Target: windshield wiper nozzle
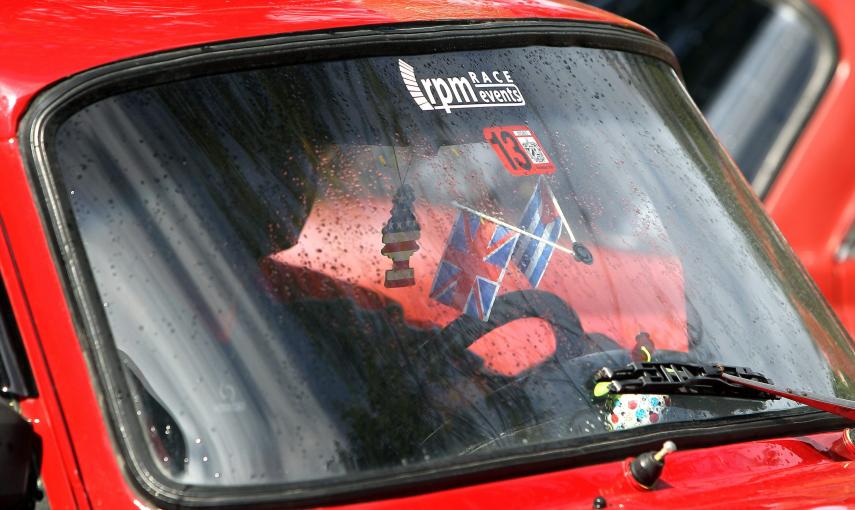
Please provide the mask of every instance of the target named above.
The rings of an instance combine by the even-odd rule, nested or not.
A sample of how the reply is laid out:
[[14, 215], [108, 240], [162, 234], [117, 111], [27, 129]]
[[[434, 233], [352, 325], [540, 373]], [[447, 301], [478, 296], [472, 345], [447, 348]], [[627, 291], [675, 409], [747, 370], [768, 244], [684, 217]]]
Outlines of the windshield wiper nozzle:
[[608, 394], [653, 394], [727, 397], [757, 400], [775, 400], [781, 397], [798, 402], [817, 409], [855, 420], [855, 401], [820, 395], [788, 388], [777, 387], [763, 375], [743, 367], [724, 366], [719, 364], [703, 365], [672, 363], [644, 362], [628, 364], [625, 368], [614, 370], [604, 367], [595, 374], [594, 378], [598, 385], [605, 383]]

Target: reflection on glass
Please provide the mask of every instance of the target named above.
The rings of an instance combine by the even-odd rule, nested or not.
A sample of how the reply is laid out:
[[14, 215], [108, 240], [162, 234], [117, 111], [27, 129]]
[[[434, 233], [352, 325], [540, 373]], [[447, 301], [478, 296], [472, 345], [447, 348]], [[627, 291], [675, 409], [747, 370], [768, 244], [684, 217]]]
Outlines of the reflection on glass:
[[707, 118], [711, 126], [758, 194], [765, 192], [835, 66], [829, 31], [813, 14], [808, 2], [750, 0], [584, 0], [589, 3], [637, 21], [655, 32], [671, 47], [678, 58], [690, 93]]

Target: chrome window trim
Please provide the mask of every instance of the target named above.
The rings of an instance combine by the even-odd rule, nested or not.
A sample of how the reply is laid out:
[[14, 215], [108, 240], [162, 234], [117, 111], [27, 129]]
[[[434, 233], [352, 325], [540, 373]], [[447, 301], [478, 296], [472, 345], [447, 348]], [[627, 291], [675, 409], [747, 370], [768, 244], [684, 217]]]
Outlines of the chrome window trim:
[[759, 196], [764, 197], [771, 187], [787, 157], [823, 96], [836, 70], [839, 54], [836, 37], [830, 24], [816, 7], [803, 0], [768, 0], [772, 9], [793, 8], [813, 27], [818, 37], [817, 43], [820, 47], [816, 67], [804, 90], [760, 167], [751, 183], [752, 187]]

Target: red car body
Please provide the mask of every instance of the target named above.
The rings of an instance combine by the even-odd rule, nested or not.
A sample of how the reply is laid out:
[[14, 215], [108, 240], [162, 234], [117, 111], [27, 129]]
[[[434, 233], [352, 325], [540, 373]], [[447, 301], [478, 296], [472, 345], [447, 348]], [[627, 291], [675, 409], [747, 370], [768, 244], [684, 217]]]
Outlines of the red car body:
[[848, 136], [854, 127], [852, 113], [855, 109], [855, 84], [851, 71], [855, 39], [851, 29], [855, 19], [855, 6], [851, 2], [832, 0], [811, 0], [829, 22], [837, 42], [838, 60], [834, 74], [816, 109], [765, 197], [767, 209], [851, 334], [855, 331], [855, 258], [841, 256], [841, 248], [855, 227], [855, 174], [852, 167], [853, 149]]
[[[20, 401], [21, 411], [31, 422], [43, 445], [41, 475], [51, 509], [154, 508], [158, 505], [134, 489], [105, 419], [102, 397], [96, 391], [38, 209], [23, 164], [17, 130], [23, 114], [38, 92], [71, 75], [115, 61], [166, 50], [232, 39], [364, 25], [447, 19], [559, 18], [619, 25], [650, 34], [628, 21], [574, 3], [510, 0], [473, 3], [451, 3], [443, 1], [329, 2], [321, 6], [295, 2], [238, 4], [209, 0], [163, 2], [156, 6], [133, 1], [105, 3], [40, 1], [5, 4], [0, 25], [0, 141], [0, 267], [39, 395]], [[490, 479], [466, 479], [432, 489], [419, 488], [389, 499], [353, 503], [360, 508], [591, 508], [595, 498], [602, 495], [609, 508], [706, 508], [737, 507], [790, 508], [855, 506], [854, 450], [847, 450], [840, 430], [791, 438], [784, 422], [761, 434], [767, 438], [681, 451], [670, 456], [659, 487], [647, 491], [630, 482], [623, 461], [578, 466], [562, 461], [535, 474], [523, 470], [490, 475]], [[839, 30], [841, 61], [829, 91], [795, 149], [768, 199], [770, 209], [829, 297], [853, 300], [852, 289], [834, 287], [844, 277], [855, 278], [855, 264], [828, 264], [833, 248], [830, 238], [839, 242], [855, 214], [852, 188], [823, 175], [843, 175], [855, 185], [855, 174], [843, 172], [852, 144], [847, 144], [855, 98], [855, 84], [848, 73], [855, 36]], [[809, 204], [813, 215], [841, 219], [827, 230], [798, 228], [805, 212]], [[831, 18], [855, 20], [855, 4], [819, 1]], [[855, 309], [849, 308], [846, 317], [850, 328], [855, 322]], [[810, 192], [791, 196], [787, 189], [806, 187]]]

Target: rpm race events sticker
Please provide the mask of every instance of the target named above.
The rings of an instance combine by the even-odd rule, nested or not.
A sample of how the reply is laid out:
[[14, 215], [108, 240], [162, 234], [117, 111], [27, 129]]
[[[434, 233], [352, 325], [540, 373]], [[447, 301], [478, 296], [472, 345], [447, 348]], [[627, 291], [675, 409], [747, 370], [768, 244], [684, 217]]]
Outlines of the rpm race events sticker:
[[485, 140], [490, 144], [507, 170], [512, 174], [519, 176], [541, 174], [552, 174], [555, 170], [555, 166], [546, 153], [540, 141], [531, 129], [526, 126], [502, 126], [485, 128], [483, 132]]

